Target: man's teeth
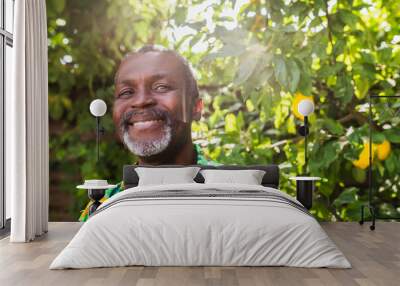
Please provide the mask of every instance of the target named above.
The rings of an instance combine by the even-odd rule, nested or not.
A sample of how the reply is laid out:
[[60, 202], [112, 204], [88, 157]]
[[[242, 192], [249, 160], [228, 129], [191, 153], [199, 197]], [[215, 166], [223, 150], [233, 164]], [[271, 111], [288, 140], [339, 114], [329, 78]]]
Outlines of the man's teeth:
[[154, 123], [161, 122], [163, 121], [161, 120], [149, 120], [147, 121], [142, 121], [134, 122], [133, 125], [139, 127], [145, 127], [150, 125]]

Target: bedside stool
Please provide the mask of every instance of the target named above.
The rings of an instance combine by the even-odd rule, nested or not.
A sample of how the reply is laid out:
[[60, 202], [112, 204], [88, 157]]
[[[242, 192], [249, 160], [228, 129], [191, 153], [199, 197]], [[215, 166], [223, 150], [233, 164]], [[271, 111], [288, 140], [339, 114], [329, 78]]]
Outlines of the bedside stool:
[[84, 184], [82, 185], [78, 185], [77, 188], [80, 189], [86, 189], [88, 193], [88, 197], [93, 201], [93, 203], [89, 208], [89, 216], [96, 211], [96, 210], [101, 204], [100, 200], [102, 199], [105, 194], [105, 192], [107, 189], [116, 187], [116, 185], [111, 185], [107, 183], [107, 180], [85, 180]]
[[303, 204], [305, 208], [310, 209], [311, 209], [313, 200], [313, 193], [315, 189], [315, 181], [321, 180], [321, 178], [319, 177], [297, 176], [299, 177], [291, 177], [288, 179], [297, 181], [296, 182], [296, 192], [297, 190], [296, 196], [297, 200]]

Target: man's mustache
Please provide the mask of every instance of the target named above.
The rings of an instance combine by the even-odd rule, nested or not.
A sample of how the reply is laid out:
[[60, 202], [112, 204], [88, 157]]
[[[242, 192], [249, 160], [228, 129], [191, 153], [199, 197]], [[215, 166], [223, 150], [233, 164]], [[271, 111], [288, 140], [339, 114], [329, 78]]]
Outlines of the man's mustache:
[[171, 126], [178, 120], [168, 112], [164, 110], [156, 108], [149, 108], [151, 109], [141, 110], [131, 110], [127, 112], [125, 112], [121, 118], [120, 123], [120, 128], [122, 131], [126, 131], [132, 123], [132, 117], [135, 118], [135, 117], [144, 118], [147, 120], [161, 120], [165, 122], [166, 124]]

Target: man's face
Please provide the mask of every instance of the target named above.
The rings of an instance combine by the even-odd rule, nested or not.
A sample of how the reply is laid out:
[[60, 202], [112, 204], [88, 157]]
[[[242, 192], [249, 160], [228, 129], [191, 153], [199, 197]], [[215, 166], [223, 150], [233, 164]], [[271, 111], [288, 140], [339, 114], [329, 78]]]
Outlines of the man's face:
[[190, 137], [190, 123], [183, 123], [184, 114], [183, 101], [186, 96], [188, 101], [191, 97], [186, 95], [186, 78], [183, 65], [173, 54], [160, 52], [146, 52], [148, 53], [134, 55], [125, 60], [120, 66], [116, 80], [115, 97], [113, 112], [113, 120], [119, 130], [121, 138], [126, 146], [135, 154], [141, 157], [153, 156], [165, 151], [170, 144], [178, 144]]

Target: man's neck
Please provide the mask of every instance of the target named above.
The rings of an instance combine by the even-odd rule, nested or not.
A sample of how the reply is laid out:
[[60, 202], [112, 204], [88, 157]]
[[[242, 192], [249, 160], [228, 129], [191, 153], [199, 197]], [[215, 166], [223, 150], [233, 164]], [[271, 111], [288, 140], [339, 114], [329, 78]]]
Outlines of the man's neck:
[[[159, 156], [145, 157], [139, 158], [138, 163], [141, 165], [192, 165], [197, 163], [197, 155], [195, 150], [194, 145], [191, 140], [185, 144], [178, 150], [166, 150], [167, 152], [166, 156]], [[173, 156], [167, 156], [171, 154]]]

